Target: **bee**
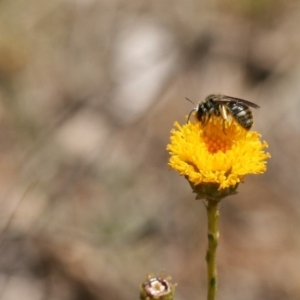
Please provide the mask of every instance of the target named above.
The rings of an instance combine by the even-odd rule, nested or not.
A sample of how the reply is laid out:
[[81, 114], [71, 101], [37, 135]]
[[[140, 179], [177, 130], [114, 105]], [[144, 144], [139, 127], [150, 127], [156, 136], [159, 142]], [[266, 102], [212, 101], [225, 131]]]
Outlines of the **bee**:
[[[228, 118], [228, 112], [244, 129], [248, 130], [252, 127], [253, 123], [253, 116], [251, 111], [249, 107], [255, 108], [259, 108], [258, 105], [249, 101], [238, 98], [228, 96], [219, 94], [213, 94], [206, 97], [204, 101], [197, 104], [194, 109], [190, 112], [187, 121], [188, 123], [193, 112], [196, 112], [196, 116], [199, 121], [205, 126], [208, 122], [210, 118], [213, 114], [217, 116], [222, 116], [224, 121], [223, 128], [224, 131], [225, 122]], [[186, 99], [194, 104], [190, 99], [186, 98]]]

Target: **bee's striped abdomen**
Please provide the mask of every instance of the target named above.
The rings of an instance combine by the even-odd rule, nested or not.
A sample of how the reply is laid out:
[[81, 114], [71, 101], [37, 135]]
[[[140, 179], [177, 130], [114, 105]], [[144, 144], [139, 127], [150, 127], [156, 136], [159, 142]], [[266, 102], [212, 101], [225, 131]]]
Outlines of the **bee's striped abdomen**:
[[230, 111], [232, 115], [241, 126], [248, 130], [252, 127], [253, 123], [253, 116], [251, 111], [248, 106], [243, 105], [239, 103], [229, 102], [227, 105], [228, 110]]

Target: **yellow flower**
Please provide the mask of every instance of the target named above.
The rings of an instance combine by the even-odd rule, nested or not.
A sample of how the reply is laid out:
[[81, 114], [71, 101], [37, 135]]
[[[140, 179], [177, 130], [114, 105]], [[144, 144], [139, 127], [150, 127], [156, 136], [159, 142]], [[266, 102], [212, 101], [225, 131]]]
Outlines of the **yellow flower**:
[[266, 159], [270, 157], [269, 153], [264, 152], [264, 149], [268, 147], [267, 142], [260, 142], [260, 134], [254, 131], [248, 131], [243, 128], [232, 118], [224, 122], [221, 117], [212, 116], [209, 121], [204, 127], [200, 121], [190, 122], [182, 126], [175, 122], [176, 129], [171, 130], [171, 143], [166, 147], [170, 153], [169, 166], [181, 175], [186, 177], [195, 191], [199, 194], [199, 190], [195, 189], [198, 185], [203, 193], [203, 187], [210, 185], [216, 187], [219, 192], [223, 190], [234, 192], [239, 184], [247, 174], [260, 174], [266, 172]]

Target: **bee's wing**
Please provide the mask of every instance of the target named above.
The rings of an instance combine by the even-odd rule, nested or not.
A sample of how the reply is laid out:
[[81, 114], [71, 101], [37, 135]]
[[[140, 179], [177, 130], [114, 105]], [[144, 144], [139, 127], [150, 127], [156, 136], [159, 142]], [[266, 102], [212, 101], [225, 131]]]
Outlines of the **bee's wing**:
[[259, 108], [261, 107], [252, 102], [243, 99], [227, 96], [223, 95], [221, 96], [217, 96], [214, 100], [217, 102], [228, 102], [233, 101], [242, 104], [244, 104], [251, 107], [255, 108]]

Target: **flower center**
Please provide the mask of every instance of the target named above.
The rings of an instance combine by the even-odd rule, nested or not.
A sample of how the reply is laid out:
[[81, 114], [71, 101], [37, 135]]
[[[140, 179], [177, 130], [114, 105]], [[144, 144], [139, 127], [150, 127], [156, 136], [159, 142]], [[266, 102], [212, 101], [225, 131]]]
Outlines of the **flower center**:
[[204, 136], [204, 141], [209, 152], [214, 153], [221, 151], [225, 153], [225, 152], [231, 148], [232, 144], [232, 142], [226, 138], [226, 134], [225, 137], [221, 136], [217, 136], [215, 135], [213, 136]]
[[167, 295], [172, 292], [171, 291], [171, 290], [169, 282], [165, 279], [161, 278], [150, 278], [144, 285], [144, 286], [148, 295], [153, 296], [157, 296], [157, 299], [161, 298], [159, 297], [162, 296]]

